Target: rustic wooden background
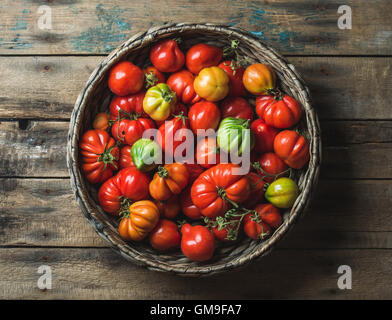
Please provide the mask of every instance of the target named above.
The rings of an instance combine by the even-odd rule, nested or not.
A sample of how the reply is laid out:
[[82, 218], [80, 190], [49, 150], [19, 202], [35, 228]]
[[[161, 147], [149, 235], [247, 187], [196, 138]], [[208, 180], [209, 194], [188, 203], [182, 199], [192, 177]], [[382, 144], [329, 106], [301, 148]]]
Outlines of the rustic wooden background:
[[[223, 0], [152, 1], [46, 0], [2, 0], [0, 7], [0, 298], [47, 299], [55, 298], [78, 299], [127, 299], [260, 298], [363, 299], [392, 299], [392, 294], [392, 69], [392, 2], [388, 0], [303, 1], [245, 1]], [[271, 255], [243, 270], [208, 278], [191, 279], [153, 272], [136, 267], [109, 249], [83, 217], [71, 191], [66, 163], [66, 136], [74, 101], [93, 69], [104, 56], [134, 33], [167, 21], [227, 23], [247, 29], [285, 55], [299, 70], [310, 87], [321, 122], [323, 132], [324, 158], [320, 182], [307, 215]], [[51, 266], [53, 274], [52, 290], [43, 291], [37, 288], [38, 267], [43, 264]], [[338, 8], [342, 4], [351, 5], [353, 29], [340, 31], [337, 26]], [[350, 265], [353, 272], [352, 290], [341, 291], [337, 286], [339, 265]], [[43, 31], [37, 27], [39, 5], [49, 5], [52, 10], [53, 30]]]

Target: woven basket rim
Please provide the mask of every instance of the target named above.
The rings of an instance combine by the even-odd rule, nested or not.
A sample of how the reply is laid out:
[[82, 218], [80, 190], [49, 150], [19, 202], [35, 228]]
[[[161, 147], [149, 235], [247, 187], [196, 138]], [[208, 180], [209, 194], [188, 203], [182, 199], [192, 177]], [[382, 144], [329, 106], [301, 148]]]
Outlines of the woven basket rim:
[[[309, 91], [293, 65], [289, 64], [286, 60], [273, 49], [246, 31], [238, 28], [226, 25], [177, 23], [179, 24], [167, 24], [151, 28], [145, 32], [136, 34], [122, 44], [108, 55], [93, 71], [84, 87], [81, 91], [75, 103], [71, 118], [67, 141], [67, 164], [70, 175], [71, 186], [83, 213], [98, 234], [116, 251], [129, 260], [139, 265], [153, 270], [170, 272], [182, 275], [209, 275], [245, 266], [254, 259], [264, 256], [271, 251], [274, 245], [291, 229], [295, 222], [303, 213], [310, 201], [312, 189], [318, 180], [321, 158], [321, 149], [320, 128], [317, 115], [311, 104]], [[102, 210], [91, 198], [87, 191], [85, 182], [76, 160], [78, 156], [78, 129], [81, 122], [83, 113], [94, 87], [97, 83], [115, 63], [123, 59], [130, 50], [145, 46], [154, 41], [157, 35], [188, 31], [199, 31], [208, 30], [249, 41], [265, 52], [279, 63], [296, 83], [304, 96], [305, 100], [302, 104], [306, 111], [306, 118], [310, 139], [310, 156], [309, 165], [305, 174], [306, 183], [290, 212], [289, 218], [275, 231], [273, 235], [253, 252], [237, 261], [212, 265], [182, 266], [168, 264], [157, 259], [146, 258], [134, 250], [117, 235], [113, 234], [106, 222], [98, 219], [95, 213]]]

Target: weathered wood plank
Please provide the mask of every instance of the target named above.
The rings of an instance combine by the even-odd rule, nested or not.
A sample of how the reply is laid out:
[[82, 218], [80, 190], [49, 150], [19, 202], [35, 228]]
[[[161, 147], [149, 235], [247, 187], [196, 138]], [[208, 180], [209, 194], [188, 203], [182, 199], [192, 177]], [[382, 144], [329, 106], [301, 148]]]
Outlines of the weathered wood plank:
[[[365, 0], [348, 0], [344, 3], [352, 8], [352, 22], [353, 26], [351, 30], [339, 30], [337, 23], [339, 15], [337, 11], [342, 2], [335, 0], [322, 3], [316, 0], [291, 2], [286, 0], [270, 1], [245, 1], [223, 0], [212, 2], [207, 0], [187, 1], [165, 0], [151, 6], [149, 1], [134, 1], [120, 0], [103, 4], [100, 0], [84, 1], [50, 1], [46, 2], [26, 1], [22, 3], [5, 0], [0, 8], [3, 18], [0, 23], [1, 36], [0, 43], [0, 54], [78, 54], [107, 53], [135, 33], [146, 30], [153, 25], [159, 25], [165, 22], [198, 22], [223, 23], [248, 29], [256, 36], [272, 45], [284, 54], [377, 54], [386, 55], [392, 53], [390, 44], [392, 37], [392, 29], [389, 17], [391, 3], [387, 0], [380, 0], [370, 3]], [[38, 20], [43, 15], [37, 12], [39, 6], [44, 3], [50, 6], [52, 14], [52, 30], [39, 30]]]
[[[341, 248], [392, 248], [392, 185], [390, 181], [358, 180], [345, 181], [327, 180], [321, 180], [318, 187], [315, 191], [312, 203], [305, 216], [298, 223], [286, 238], [279, 244], [279, 248], [328, 248], [332, 249]], [[0, 179], [0, 246], [55, 246], [78, 247], [106, 247], [106, 243], [95, 233], [84, 217], [72, 194], [68, 179]]]
[[[109, 249], [0, 249], [0, 298], [7, 299], [217, 299], [392, 299], [392, 281], [390, 264], [392, 260], [392, 250], [276, 250], [261, 261], [253, 263], [244, 269], [207, 278], [184, 278], [168, 274], [157, 273], [136, 267]], [[43, 291], [37, 288], [37, 281], [40, 276], [37, 271], [40, 265], [49, 265], [52, 270], [52, 289]], [[352, 269], [352, 290], [340, 290], [337, 285], [339, 275], [337, 271], [340, 265], [349, 265]]]
[[[290, 57], [289, 59], [298, 69], [310, 88], [315, 106], [318, 111], [320, 119], [392, 119], [392, 111], [387, 102], [392, 100], [392, 93], [389, 89], [392, 85], [392, 58], [314, 57]], [[93, 69], [104, 57], [50, 57], [0, 57], [0, 78], [5, 80], [0, 81], [0, 118], [69, 119], [75, 101]]]
[[[322, 177], [339, 179], [350, 178], [392, 178], [392, 121], [327, 121], [322, 123], [323, 141], [325, 146], [321, 173]], [[69, 122], [55, 122], [29, 121], [25, 130], [22, 122], [12, 121], [0, 122], [2, 130], [0, 132], [0, 176], [11, 177], [15, 176], [26, 177], [68, 177], [68, 172], [66, 165], [66, 139]]]

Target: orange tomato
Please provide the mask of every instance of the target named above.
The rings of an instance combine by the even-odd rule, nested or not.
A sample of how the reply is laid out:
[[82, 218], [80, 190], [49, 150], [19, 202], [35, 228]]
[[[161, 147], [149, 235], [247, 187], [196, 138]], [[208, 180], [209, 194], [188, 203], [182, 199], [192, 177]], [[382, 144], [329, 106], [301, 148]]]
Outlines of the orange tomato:
[[229, 78], [225, 71], [218, 67], [213, 67], [205, 68], [200, 71], [199, 75], [195, 78], [194, 83], [194, 89], [197, 94], [201, 97], [209, 101], [215, 102], [221, 100], [226, 97], [229, 91]]
[[268, 94], [271, 90], [275, 88], [276, 82], [276, 75], [274, 71], [271, 66], [259, 63], [249, 65], [246, 69], [243, 76], [243, 83], [247, 91], [255, 95], [259, 95]]
[[179, 200], [177, 195], [174, 195], [166, 201], [162, 201], [156, 200], [154, 201], [158, 208], [160, 213], [161, 218], [173, 219], [177, 216], [180, 210], [180, 205]]
[[110, 117], [109, 114], [105, 113], [101, 112], [103, 113], [98, 113], [95, 117], [93, 121], [93, 128], [96, 129], [107, 130], [109, 126], [109, 121]]

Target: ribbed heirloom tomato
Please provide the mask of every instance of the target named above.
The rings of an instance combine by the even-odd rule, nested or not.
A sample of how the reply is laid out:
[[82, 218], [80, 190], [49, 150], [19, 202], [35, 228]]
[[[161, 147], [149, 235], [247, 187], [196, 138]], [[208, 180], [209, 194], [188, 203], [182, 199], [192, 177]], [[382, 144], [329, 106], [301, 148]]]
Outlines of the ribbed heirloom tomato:
[[138, 140], [142, 137], [145, 130], [155, 128], [155, 124], [151, 119], [145, 118], [138, 118], [137, 116], [132, 120], [126, 119], [114, 122], [112, 129], [112, 135], [115, 139], [120, 141], [131, 146]]
[[176, 93], [177, 97], [181, 101], [186, 104], [193, 104], [201, 100], [201, 99], [197, 94], [194, 89], [193, 82], [194, 84], [194, 75], [189, 71], [184, 69], [171, 75], [170, 76], [167, 81], [168, 86]]
[[178, 44], [175, 40], [170, 39], [166, 39], [155, 44], [152, 48], [150, 52], [150, 59], [153, 64], [159, 71], [164, 72], [175, 72], [181, 69], [185, 62], [185, 57], [181, 50], [179, 49]]
[[267, 223], [271, 228], [277, 229], [282, 223], [282, 217], [281, 217], [279, 209], [271, 204], [263, 203], [259, 203], [261, 204], [256, 205], [254, 209], [258, 214], [263, 222]]
[[200, 97], [205, 99], [209, 101], [215, 102], [221, 100], [226, 97], [229, 91], [229, 79], [227, 75], [221, 68], [213, 66], [213, 67], [206, 68], [202, 69], [194, 81], [194, 90]]
[[161, 121], [167, 119], [176, 108], [177, 100], [175, 92], [174, 93], [166, 83], [160, 83], [148, 89], [144, 98], [143, 103], [143, 110], [154, 120]]
[[81, 168], [85, 175], [87, 180], [92, 183], [102, 183], [112, 176], [114, 171], [118, 169], [119, 149], [115, 146], [115, 142], [106, 131], [98, 129], [93, 130], [89, 130], [84, 133], [79, 144], [80, 151], [82, 158], [81, 160], [82, 164]]
[[221, 63], [218, 66], [226, 72], [229, 78], [229, 91], [228, 96], [232, 97], [245, 96], [246, 94], [246, 90], [244, 86], [242, 81], [244, 72], [245, 70], [244, 68], [236, 64], [236, 62], [228, 60]]
[[308, 161], [310, 156], [309, 151], [309, 142], [301, 135], [295, 131], [290, 130], [286, 130], [281, 132], [275, 137], [274, 144], [274, 150], [277, 155], [289, 166], [296, 169], [301, 169]]
[[147, 199], [149, 195], [148, 190], [150, 179], [146, 174], [139, 171], [134, 167], [122, 169], [114, 176], [110, 178], [102, 184], [98, 192], [98, 197], [99, 203], [104, 211], [115, 216], [119, 215], [121, 211], [126, 211], [132, 202]]
[[279, 92], [274, 95], [266, 95], [260, 96], [256, 98], [256, 112], [260, 118], [264, 119], [267, 124], [279, 129], [288, 128], [294, 126], [300, 119], [302, 115], [302, 110], [299, 102], [290, 96]]
[[166, 251], [172, 248], [178, 247], [180, 243], [181, 238], [180, 234], [178, 230], [178, 226], [172, 221], [165, 219], [161, 219], [158, 223], [156, 227], [152, 230], [149, 236], [149, 241], [152, 247], [160, 251]]
[[278, 130], [266, 124], [265, 123], [262, 119], [257, 119], [251, 123], [251, 127], [250, 127], [254, 134], [255, 138], [255, 150], [260, 153], [264, 153], [273, 151], [273, 146], [274, 140], [277, 134], [278, 134]]
[[195, 104], [190, 108], [188, 113], [188, 117], [190, 121], [190, 126], [195, 135], [197, 134], [197, 130], [206, 130], [211, 129], [216, 130], [219, 124], [221, 115], [220, 111], [218, 107], [215, 103], [207, 101], [202, 101]]
[[147, 118], [149, 116], [144, 112], [143, 107], [143, 100], [145, 96], [145, 92], [141, 90], [141, 92], [122, 97], [117, 95], [111, 102], [109, 107], [110, 111], [111, 118], [112, 120], [125, 119], [131, 119], [135, 116]]
[[108, 82], [109, 87], [111, 91], [115, 94], [119, 96], [125, 96], [131, 94], [137, 93], [142, 89], [144, 81], [144, 75], [141, 69], [132, 63], [128, 61], [123, 61], [118, 63], [110, 70]]
[[217, 66], [221, 60], [223, 55], [222, 49], [217, 47], [206, 44], [201, 43], [195, 45], [189, 49], [186, 55], [186, 68], [194, 74], [198, 74], [202, 69], [208, 67]]
[[199, 225], [193, 226], [187, 223], [182, 226], [181, 231], [182, 235], [181, 244], [181, 249], [184, 255], [190, 259], [194, 261], [200, 262], [209, 260], [212, 256], [214, 252], [215, 248], [215, 239], [213, 235], [210, 230], [203, 226]]
[[240, 118], [251, 121], [253, 120], [253, 112], [252, 107], [251, 107], [246, 99], [239, 97], [228, 97], [222, 101], [220, 105], [221, 107], [222, 118], [230, 117], [239, 118]]
[[250, 187], [249, 182], [246, 176], [235, 174], [234, 168], [239, 168], [239, 166], [231, 163], [219, 164], [203, 172], [195, 181], [192, 186], [191, 193], [192, 202], [198, 207], [203, 215], [209, 218], [215, 218], [224, 214], [231, 206], [233, 202], [240, 203], [244, 201], [248, 198], [250, 191]]

